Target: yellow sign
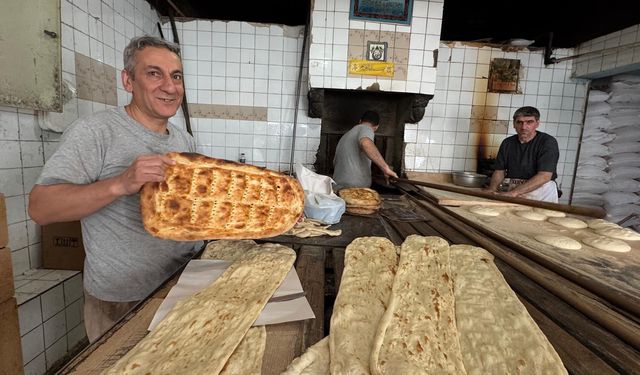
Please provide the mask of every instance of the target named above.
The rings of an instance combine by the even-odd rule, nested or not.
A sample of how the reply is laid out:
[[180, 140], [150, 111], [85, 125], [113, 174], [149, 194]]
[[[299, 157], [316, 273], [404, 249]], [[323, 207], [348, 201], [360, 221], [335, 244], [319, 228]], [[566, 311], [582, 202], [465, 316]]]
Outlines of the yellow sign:
[[394, 77], [394, 63], [390, 62], [377, 61], [359, 60], [350, 60], [349, 62], [348, 69], [350, 74], [370, 75], [390, 77]]

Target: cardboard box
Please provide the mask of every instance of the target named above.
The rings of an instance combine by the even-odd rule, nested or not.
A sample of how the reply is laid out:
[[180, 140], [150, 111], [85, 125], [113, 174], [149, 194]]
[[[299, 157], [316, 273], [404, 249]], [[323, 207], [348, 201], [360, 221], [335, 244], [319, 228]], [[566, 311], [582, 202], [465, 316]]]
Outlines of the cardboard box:
[[6, 207], [4, 194], [0, 193], [0, 248], [6, 247], [8, 243], [8, 228], [6, 212]]
[[4, 302], [14, 297], [14, 291], [15, 293], [12, 267], [12, 259], [11, 252], [10, 248], [6, 247], [0, 249], [0, 303]]
[[42, 268], [48, 269], [83, 270], [85, 254], [82, 240], [81, 225], [78, 220], [73, 222], [67, 222], [50, 224], [42, 227]]
[[4, 302], [0, 303], [0, 330], [2, 339], [0, 341], [0, 374], [16, 374], [20, 375], [24, 373], [23, 366], [20, 331], [19, 328], [17, 306], [15, 298], [12, 298]]

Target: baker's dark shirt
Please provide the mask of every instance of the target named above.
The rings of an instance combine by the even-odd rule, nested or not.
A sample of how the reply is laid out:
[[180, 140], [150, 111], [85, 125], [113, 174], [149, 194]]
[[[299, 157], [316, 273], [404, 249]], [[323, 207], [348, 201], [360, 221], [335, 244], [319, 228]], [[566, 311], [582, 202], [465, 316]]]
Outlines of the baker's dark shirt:
[[557, 142], [555, 138], [545, 133], [537, 131], [535, 136], [531, 141], [521, 144], [517, 135], [510, 136], [503, 141], [500, 146], [495, 164], [495, 170], [505, 170], [505, 175], [508, 178], [523, 179], [529, 179], [535, 175], [540, 171], [553, 172], [552, 180], [556, 180], [557, 176], [556, 170], [559, 157], [559, 150]]

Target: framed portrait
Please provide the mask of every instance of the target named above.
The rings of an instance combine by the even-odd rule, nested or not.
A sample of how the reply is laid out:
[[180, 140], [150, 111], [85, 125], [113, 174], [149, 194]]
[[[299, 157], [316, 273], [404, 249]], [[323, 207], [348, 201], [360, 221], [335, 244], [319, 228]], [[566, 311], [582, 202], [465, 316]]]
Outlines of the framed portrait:
[[413, 5], [413, 0], [351, 0], [350, 13], [350, 19], [365, 20], [380, 22], [386, 22], [410, 25]]
[[387, 61], [387, 42], [379, 42], [367, 41], [367, 60], [372, 61]]

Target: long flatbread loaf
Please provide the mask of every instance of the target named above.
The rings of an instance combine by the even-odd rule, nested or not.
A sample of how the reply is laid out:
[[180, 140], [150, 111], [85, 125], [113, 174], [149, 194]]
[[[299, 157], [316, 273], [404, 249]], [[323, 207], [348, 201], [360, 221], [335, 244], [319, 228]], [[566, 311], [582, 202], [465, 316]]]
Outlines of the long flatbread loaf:
[[292, 249], [279, 245], [272, 245], [268, 252], [257, 247], [247, 251], [245, 255], [230, 265], [224, 273], [208, 287], [177, 304], [157, 327], [114, 365], [105, 374], [175, 374], [182, 373], [205, 374], [219, 374], [225, 364], [270, 298], [281, 283], [292, 266], [295, 259], [295, 253]]
[[301, 356], [294, 359], [289, 365], [285, 371], [279, 375], [330, 375], [330, 362], [329, 339], [329, 335], [307, 349]]
[[266, 346], [266, 330], [265, 326], [251, 327], [245, 335], [230, 357], [220, 373], [220, 375], [236, 375], [240, 374], [247, 375], [260, 375], [261, 373], [263, 358]]
[[165, 181], [144, 184], [140, 197], [142, 217], [145, 229], [153, 235], [160, 238], [176, 240], [226, 239], [249, 239], [271, 237], [284, 233], [292, 227], [303, 212], [304, 204], [304, 193], [298, 181], [281, 173], [241, 163], [207, 157], [203, 155], [192, 153], [171, 153], [166, 154], [177, 163], [165, 169]]
[[370, 370], [372, 374], [465, 374], [455, 321], [453, 282], [450, 269], [449, 246], [446, 241], [438, 237], [424, 237], [413, 235], [406, 238], [401, 248], [398, 269], [394, 281], [389, 305], [380, 323], [372, 351]]
[[233, 261], [238, 259], [251, 249], [257, 245], [255, 241], [249, 240], [219, 240], [208, 243], [200, 259], [209, 259]]
[[468, 374], [566, 374], [567, 372], [556, 352], [517, 297], [493, 262], [493, 256], [483, 249], [467, 245], [453, 245], [451, 249], [451, 263], [454, 282], [456, 319], [464, 365]]
[[331, 374], [368, 374], [372, 346], [378, 324], [385, 311], [390, 296], [397, 265], [397, 259], [396, 248], [392, 242], [385, 238], [377, 237], [364, 237], [356, 239], [348, 245], [345, 251], [345, 265], [339, 289], [334, 305], [331, 321], [330, 347], [331, 357]]

